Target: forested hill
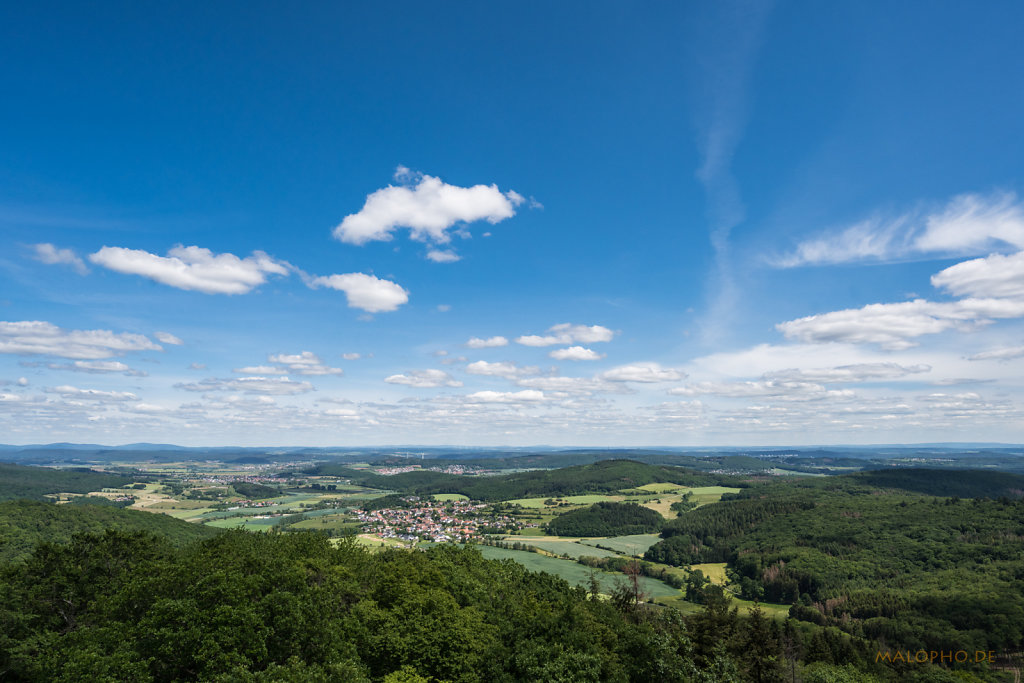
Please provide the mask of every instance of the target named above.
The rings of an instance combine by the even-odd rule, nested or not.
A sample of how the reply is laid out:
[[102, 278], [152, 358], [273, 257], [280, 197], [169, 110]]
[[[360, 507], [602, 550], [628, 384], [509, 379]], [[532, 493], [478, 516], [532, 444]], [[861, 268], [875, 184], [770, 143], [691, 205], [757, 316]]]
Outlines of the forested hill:
[[[988, 473], [965, 477], [962, 487], [940, 474], [924, 472], [919, 483], [901, 477], [883, 478], [889, 485], [916, 486], [929, 493], [879, 487], [878, 481], [856, 475], [752, 487], [729, 500], [701, 507], [663, 525], [663, 540], [647, 550], [646, 559], [677, 565], [727, 561], [744, 597], [794, 604], [792, 615], [820, 624], [834, 625], [856, 635], [880, 639], [900, 647], [936, 649], [954, 647], [1015, 651], [1024, 641], [1024, 501], [1008, 497], [967, 499], [934, 495], [937, 491], [994, 493], [984, 486]], [[922, 470], [910, 470], [906, 475], [920, 475]]]
[[666, 482], [689, 486], [745, 486], [738, 479], [724, 475], [716, 475], [673, 466], [651, 465], [629, 460], [606, 460], [601, 462], [552, 470], [536, 470], [497, 476], [475, 477], [451, 475], [428, 471], [417, 471], [385, 476], [329, 465], [312, 468], [309, 473], [340, 476], [351, 479], [353, 483], [412, 494], [459, 493], [476, 500], [492, 501], [541, 496], [561, 496], [611, 492], [658, 482]]
[[27, 499], [40, 499], [46, 494], [62, 492], [83, 493], [100, 490], [105, 487], [118, 487], [133, 482], [130, 478], [120, 475], [114, 475], [86, 469], [60, 469], [0, 463], [0, 500]]
[[52, 503], [23, 500], [0, 502], [0, 562], [25, 559], [36, 545], [41, 542], [62, 543], [69, 541], [74, 534], [84, 532], [101, 532], [108, 528], [129, 531], [146, 531], [166, 537], [175, 545], [182, 545], [191, 541], [217, 535], [221, 530], [197, 524], [188, 523], [165, 515], [107, 506], [89, 505], [59, 505]]
[[868, 471], [845, 475], [842, 477], [863, 485], [906, 490], [935, 496], [969, 498], [998, 498], [1003, 497], [1018, 498], [1024, 495], [1024, 476], [1005, 472], [982, 470], [953, 470], [919, 469], [891, 469]]

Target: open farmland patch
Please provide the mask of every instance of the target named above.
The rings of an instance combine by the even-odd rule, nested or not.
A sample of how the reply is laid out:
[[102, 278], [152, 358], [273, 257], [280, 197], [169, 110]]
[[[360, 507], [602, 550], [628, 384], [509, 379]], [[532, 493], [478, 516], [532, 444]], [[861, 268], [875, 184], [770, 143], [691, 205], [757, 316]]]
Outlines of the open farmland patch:
[[591, 546], [601, 546], [612, 550], [620, 554], [642, 556], [648, 548], [662, 539], [658, 534], [636, 534], [630, 535], [602, 538], [586, 539], [579, 541], [583, 544]]
[[[520, 551], [488, 546], [477, 546], [485, 558], [502, 560], [510, 559], [519, 563], [532, 571], [541, 571], [556, 575], [574, 585], [585, 588], [589, 587], [591, 573], [597, 577], [603, 593], [610, 593], [618, 583], [628, 580], [623, 574], [591, 569], [571, 560], [551, 557], [527, 551]], [[642, 590], [653, 598], [680, 596], [680, 591], [658, 580], [643, 576], [639, 579]]]

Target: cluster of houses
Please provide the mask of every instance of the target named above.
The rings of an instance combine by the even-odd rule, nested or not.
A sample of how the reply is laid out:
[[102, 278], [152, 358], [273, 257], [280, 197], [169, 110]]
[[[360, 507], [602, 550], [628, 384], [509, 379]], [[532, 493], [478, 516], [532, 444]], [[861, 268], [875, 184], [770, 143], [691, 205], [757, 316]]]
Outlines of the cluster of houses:
[[423, 501], [410, 508], [390, 508], [368, 511], [359, 510], [355, 511], [363, 526], [363, 532], [376, 534], [384, 538], [393, 538], [409, 541], [420, 539], [437, 542], [461, 542], [483, 537], [484, 529], [489, 531], [521, 529], [524, 525], [511, 516], [484, 514], [485, 504], [474, 504], [467, 501], [437, 502], [433, 501]]

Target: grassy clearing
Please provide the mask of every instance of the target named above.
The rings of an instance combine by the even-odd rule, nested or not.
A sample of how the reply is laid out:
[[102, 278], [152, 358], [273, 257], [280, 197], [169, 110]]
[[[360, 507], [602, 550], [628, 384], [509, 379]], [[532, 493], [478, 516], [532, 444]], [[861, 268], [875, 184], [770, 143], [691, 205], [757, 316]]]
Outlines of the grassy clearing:
[[603, 558], [606, 557], [618, 557], [618, 553], [575, 542], [560, 540], [541, 540], [527, 539], [519, 541], [529, 545], [559, 556], [566, 554], [575, 559], [586, 556]]
[[249, 517], [238, 517], [236, 518], [220, 519], [207, 522], [206, 526], [229, 529], [234, 528], [242, 528], [249, 531], [268, 531], [277, 523], [279, 518], [256, 519]]
[[[619, 581], [625, 581], [626, 577], [622, 574], [590, 569], [571, 560], [550, 557], [526, 551], [509, 550], [490, 546], [477, 546], [485, 558], [502, 560], [510, 559], [519, 563], [532, 571], [541, 571], [556, 575], [577, 586], [589, 587], [591, 572], [595, 574], [601, 586], [601, 592], [610, 593]], [[666, 598], [680, 595], [680, 591], [671, 587], [664, 583], [648, 577], [640, 577], [641, 588], [653, 598]]]
[[629, 491], [648, 491], [652, 493], [666, 493], [679, 491], [686, 488], [678, 484], [670, 483], [652, 483], [629, 489], [625, 489]]
[[457, 501], [467, 501], [470, 499], [466, 496], [461, 494], [451, 493], [443, 493], [441, 494], [435, 494], [431, 497], [436, 501], [446, 502]]
[[325, 531], [332, 530], [339, 530], [359, 527], [361, 525], [357, 522], [353, 522], [347, 515], [341, 514], [336, 515], [325, 515], [310, 519], [305, 519], [288, 526], [289, 529], [302, 529], [321, 530]]
[[709, 578], [713, 584], [720, 585], [725, 585], [727, 581], [726, 572], [726, 563], [706, 563], [702, 564], [696, 564], [689, 567], [691, 571], [699, 570], [703, 573], [705, 577]]
[[209, 501], [191, 500], [165, 500], [145, 506], [145, 510], [156, 511], [183, 510], [194, 510], [209, 506]]
[[642, 556], [646, 550], [662, 539], [656, 534], [641, 534], [639, 535], [631, 535], [583, 540], [582, 543], [593, 546], [600, 546], [612, 549], [614, 551], [621, 554]]
[[685, 489], [691, 493], [691, 499], [699, 505], [707, 504], [720, 501], [723, 493], [737, 493], [741, 490], [739, 488], [716, 486], [707, 486], [705, 487], [697, 487]]
[[607, 501], [622, 501], [625, 496], [615, 495], [593, 494], [589, 495], [584, 495], [557, 497], [550, 496], [531, 498], [525, 498], [508, 500], [503, 502], [520, 505], [525, 508], [540, 509], [546, 507], [545, 501], [550, 500], [556, 500], [560, 502], [565, 502], [571, 505], [590, 505], [598, 502]]

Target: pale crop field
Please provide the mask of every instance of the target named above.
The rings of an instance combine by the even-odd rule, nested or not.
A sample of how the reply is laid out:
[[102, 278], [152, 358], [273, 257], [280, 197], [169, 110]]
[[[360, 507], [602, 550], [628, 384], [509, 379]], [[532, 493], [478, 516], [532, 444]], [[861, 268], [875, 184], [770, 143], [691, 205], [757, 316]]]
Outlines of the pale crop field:
[[444, 502], [459, 501], [467, 501], [470, 499], [466, 496], [461, 494], [451, 493], [443, 493], [441, 494], [433, 494], [432, 498], [436, 501]]
[[[489, 546], [477, 546], [485, 558], [494, 559], [511, 559], [534, 571], [542, 571], [556, 575], [577, 586], [588, 588], [591, 573], [595, 573], [601, 585], [601, 592], [609, 594], [619, 581], [627, 581], [624, 574], [594, 570], [571, 560], [550, 557], [526, 551], [511, 550]], [[654, 598], [663, 598], [682, 595], [680, 591], [660, 581], [646, 577], [640, 577], [640, 588]]]
[[621, 554], [642, 556], [646, 550], [662, 539], [658, 534], [639, 534], [622, 536], [582, 540], [581, 543], [588, 545], [610, 548], [614, 551]]
[[520, 505], [525, 508], [541, 509], [547, 507], [544, 501], [551, 500], [556, 500], [560, 502], [565, 502], [571, 505], [590, 505], [599, 502], [608, 501], [617, 502], [621, 501], [625, 498], [620, 495], [591, 494], [587, 495], [566, 496], [562, 497], [549, 496], [530, 498], [525, 498], [508, 500], [503, 502]]

